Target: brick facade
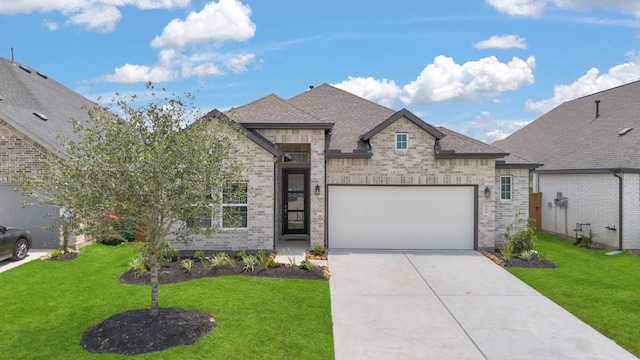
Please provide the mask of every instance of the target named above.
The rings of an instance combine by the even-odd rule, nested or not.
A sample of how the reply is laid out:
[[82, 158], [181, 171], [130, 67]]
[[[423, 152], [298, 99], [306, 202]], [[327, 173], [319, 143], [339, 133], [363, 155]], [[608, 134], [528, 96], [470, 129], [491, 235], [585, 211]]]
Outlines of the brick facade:
[[[574, 240], [576, 223], [590, 223], [591, 227], [583, 226], [583, 230], [588, 232], [590, 228], [594, 235], [594, 242], [613, 248], [619, 248], [619, 180], [610, 173], [600, 174], [537, 174], [536, 179], [536, 187], [542, 194], [542, 231]], [[623, 225], [624, 249], [640, 249], [640, 224], [637, 220], [640, 216], [640, 174], [626, 173], [621, 175], [623, 179]], [[569, 199], [567, 208], [556, 207], [554, 200], [557, 192], [562, 192], [563, 197]], [[616, 232], [606, 228], [616, 226]]]
[[[504, 234], [506, 234], [506, 227], [515, 223], [517, 214], [522, 219], [526, 221], [529, 217], [529, 169], [506, 169], [500, 168], [496, 170], [494, 190], [492, 192], [495, 210], [496, 242], [498, 244], [505, 242]], [[507, 201], [501, 200], [500, 189], [501, 191], [500, 176], [511, 176], [512, 199]]]
[[46, 149], [22, 134], [1, 119], [0, 120], [0, 184], [14, 184], [16, 179], [21, 177], [23, 173], [29, 174], [34, 171], [41, 170], [47, 167], [45, 163], [47, 151]]

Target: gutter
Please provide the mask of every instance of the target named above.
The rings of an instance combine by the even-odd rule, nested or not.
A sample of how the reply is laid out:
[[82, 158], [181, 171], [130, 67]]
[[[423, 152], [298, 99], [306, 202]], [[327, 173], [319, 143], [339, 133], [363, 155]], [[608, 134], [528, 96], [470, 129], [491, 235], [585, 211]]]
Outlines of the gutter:
[[615, 176], [619, 181], [619, 235], [619, 246], [618, 250], [621, 251], [623, 250], [623, 178], [618, 175], [619, 170], [612, 169], [613, 176]]

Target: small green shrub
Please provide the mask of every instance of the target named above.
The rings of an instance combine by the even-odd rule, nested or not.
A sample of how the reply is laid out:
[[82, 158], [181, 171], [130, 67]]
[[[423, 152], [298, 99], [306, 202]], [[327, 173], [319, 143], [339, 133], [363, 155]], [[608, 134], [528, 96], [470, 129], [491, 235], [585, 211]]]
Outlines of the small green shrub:
[[590, 231], [589, 230], [589, 235], [583, 234], [582, 237], [582, 241], [580, 242], [580, 246], [589, 248], [593, 243], [593, 238], [596, 236]]
[[281, 264], [273, 259], [269, 259], [267, 264], [267, 268], [276, 268], [281, 266]]
[[317, 256], [323, 255], [325, 251], [324, 247], [321, 245], [316, 245], [313, 249], [313, 254]]
[[146, 272], [147, 270], [145, 257], [140, 254], [138, 254], [129, 260], [128, 264], [129, 270], [137, 272], [139, 274]]
[[316, 266], [313, 262], [308, 259], [304, 259], [300, 264], [300, 268], [305, 269], [309, 271], [313, 271], [314, 270]]
[[237, 253], [236, 258], [239, 260], [243, 260], [241, 259], [247, 255], [247, 254], [246, 250], [241, 250]]
[[164, 258], [168, 261], [173, 262], [177, 261], [180, 259], [180, 255], [178, 251], [175, 247], [169, 247], [164, 254]]
[[510, 225], [506, 227], [506, 232], [505, 237], [510, 245], [511, 243], [513, 252], [517, 254], [526, 251], [532, 250], [535, 246], [537, 239], [535, 232], [535, 220], [531, 219], [525, 224], [525, 220], [521, 218], [519, 214], [516, 214], [516, 221]]
[[193, 260], [191, 259], [185, 259], [181, 260], [181, 265], [188, 273], [191, 272], [193, 264]]
[[265, 251], [261, 250], [260, 249], [257, 253], [257, 257], [262, 267], [266, 269], [267, 268], [269, 267], [269, 261], [270, 263], [269, 255], [267, 255]]
[[521, 253], [520, 252], [520, 257], [525, 260], [527, 261], [531, 260], [534, 254], [536, 253], [534, 249], [533, 251], [532, 249], [530, 250], [526, 250]]
[[543, 262], [543, 261], [547, 260], [547, 256], [543, 253], [538, 251], [537, 254], [537, 259], [539, 262]]
[[223, 252], [219, 252], [214, 256], [212, 256], [208, 258], [210, 268], [215, 269], [223, 268], [228, 265], [230, 265], [229, 262], [234, 260], [229, 255]]
[[512, 243], [507, 243], [500, 248], [500, 252], [505, 260], [508, 261], [512, 259], [514, 251]]
[[242, 257], [242, 260], [244, 264], [243, 267], [244, 271], [246, 272], [250, 270], [252, 272], [254, 271], [256, 266], [258, 265], [259, 261], [258, 256], [254, 255], [247, 254]]
[[52, 259], [56, 259], [62, 255], [62, 250], [60, 249], [56, 249], [52, 251], [50, 256], [51, 256]]
[[205, 260], [205, 256], [204, 251], [200, 250], [196, 251], [195, 252], [193, 257], [197, 260], [201, 262]]

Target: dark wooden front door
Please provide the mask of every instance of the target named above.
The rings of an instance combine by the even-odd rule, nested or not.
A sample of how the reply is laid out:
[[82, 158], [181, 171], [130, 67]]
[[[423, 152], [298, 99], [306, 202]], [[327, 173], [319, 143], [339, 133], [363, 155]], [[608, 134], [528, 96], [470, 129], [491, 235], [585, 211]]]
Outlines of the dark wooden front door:
[[283, 220], [283, 234], [308, 234], [309, 214], [309, 195], [308, 191], [309, 185], [309, 170], [305, 169], [285, 169], [283, 172]]

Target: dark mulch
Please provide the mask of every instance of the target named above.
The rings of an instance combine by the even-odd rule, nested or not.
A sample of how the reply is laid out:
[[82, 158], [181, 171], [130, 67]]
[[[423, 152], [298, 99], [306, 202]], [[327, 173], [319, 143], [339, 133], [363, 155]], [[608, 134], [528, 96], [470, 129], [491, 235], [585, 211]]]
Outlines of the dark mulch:
[[[199, 278], [238, 275], [277, 278], [287, 278], [311, 280], [316, 280], [323, 279], [323, 271], [322, 267], [316, 267], [312, 272], [305, 269], [283, 266], [275, 268], [269, 268], [265, 269], [258, 265], [254, 271], [244, 271], [242, 263], [240, 260], [234, 268], [229, 267], [218, 269], [207, 269], [198, 261], [194, 261], [191, 271], [187, 272], [181, 265], [180, 261], [164, 263], [159, 272], [159, 284], [167, 284], [176, 283]], [[150, 285], [150, 275], [149, 271], [141, 274], [138, 272], [130, 270], [122, 274], [119, 279], [121, 283], [139, 285]]]
[[51, 257], [49, 253], [49, 256], [45, 258], [47, 259], [45, 260], [58, 261], [68, 261], [76, 259], [79, 256], [79, 252], [75, 251], [69, 251], [65, 253], [64, 253], [57, 257]]
[[530, 260], [526, 260], [519, 257], [513, 257], [509, 260], [505, 261], [506, 266], [509, 267], [532, 268], [556, 268], [556, 265], [550, 261], [545, 259], [540, 262], [535, 254]]
[[133, 310], [117, 314], [93, 326], [86, 331], [81, 338], [80, 345], [86, 350], [93, 353], [114, 353], [128, 355], [135, 355], [164, 350], [175, 346], [191, 344], [211, 331], [216, 325], [214, 318], [209, 314], [202, 311], [173, 308], [159, 309], [159, 316], [155, 318], [152, 317], [149, 309], [143, 309]]

